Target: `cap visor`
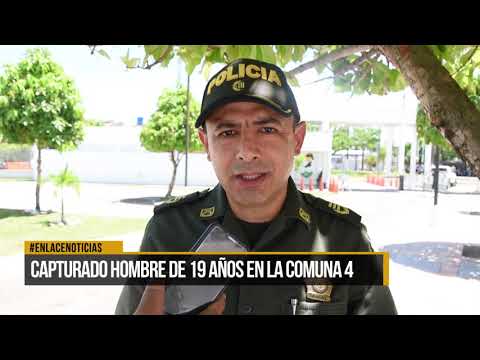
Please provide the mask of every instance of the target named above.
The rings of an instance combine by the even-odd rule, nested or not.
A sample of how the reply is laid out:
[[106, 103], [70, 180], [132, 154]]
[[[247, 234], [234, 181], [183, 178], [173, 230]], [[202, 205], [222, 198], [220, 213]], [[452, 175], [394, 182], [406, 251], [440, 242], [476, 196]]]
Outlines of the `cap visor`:
[[224, 98], [217, 101], [208, 106], [199, 116], [196, 121], [195, 126], [197, 128], [203, 125], [204, 121], [213, 110], [228, 103], [239, 102], [253, 102], [265, 105], [285, 116], [289, 116], [294, 115], [293, 111], [290, 109], [285, 110], [280, 106], [268, 99], [257, 96], [251, 95], [238, 95], [231, 98]]

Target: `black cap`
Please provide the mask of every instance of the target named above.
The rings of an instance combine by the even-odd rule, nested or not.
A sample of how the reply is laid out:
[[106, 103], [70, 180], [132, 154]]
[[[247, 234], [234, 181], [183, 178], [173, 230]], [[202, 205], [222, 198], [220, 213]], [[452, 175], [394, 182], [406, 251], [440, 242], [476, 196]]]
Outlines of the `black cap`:
[[297, 122], [300, 121], [300, 116], [296, 102], [292, 91], [287, 82], [284, 72], [278, 67], [272, 64], [252, 59], [237, 59], [224, 67], [211, 78], [207, 84], [204, 92], [200, 114], [195, 124], [197, 128], [203, 125], [206, 118], [212, 110], [227, 103], [239, 101], [251, 101], [266, 105], [286, 116], [293, 116]]

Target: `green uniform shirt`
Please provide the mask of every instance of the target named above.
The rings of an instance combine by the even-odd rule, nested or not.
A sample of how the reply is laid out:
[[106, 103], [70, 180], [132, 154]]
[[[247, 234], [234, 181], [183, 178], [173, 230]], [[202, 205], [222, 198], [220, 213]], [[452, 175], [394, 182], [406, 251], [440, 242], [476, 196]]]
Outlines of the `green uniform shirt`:
[[[208, 225], [215, 221], [221, 223], [224, 228], [239, 240], [249, 245], [249, 251], [274, 252], [310, 252], [340, 251], [358, 252], [373, 251], [367, 233], [360, 216], [349, 209], [302, 192], [297, 189], [293, 180], [289, 178], [287, 196], [283, 207], [278, 216], [272, 220], [259, 239], [254, 242], [249, 242], [242, 226], [231, 211], [224, 191], [219, 183], [214, 189], [195, 193], [155, 207], [153, 216], [147, 225], [140, 251], [153, 252], [189, 251]], [[227, 299], [224, 314], [256, 314], [285, 315], [292, 314], [291, 298], [297, 299], [296, 314], [397, 314], [389, 288], [385, 286], [360, 286], [334, 285], [330, 295], [331, 299], [327, 302], [311, 300], [307, 293], [305, 285], [289, 285], [253, 286], [244, 285], [240, 286], [229, 286], [226, 291]], [[132, 314], [136, 309], [143, 293], [144, 286], [125, 286], [120, 296], [116, 309], [116, 314]]]

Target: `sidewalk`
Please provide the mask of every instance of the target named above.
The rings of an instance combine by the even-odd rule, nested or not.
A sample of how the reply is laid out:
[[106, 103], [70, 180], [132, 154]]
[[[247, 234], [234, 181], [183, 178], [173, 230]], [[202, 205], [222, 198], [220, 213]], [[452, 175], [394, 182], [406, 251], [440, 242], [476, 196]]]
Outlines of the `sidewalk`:
[[[440, 194], [438, 206], [433, 207], [433, 193], [408, 191], [385, 192], [367, 191], [346, 191], [335, 193], [314, 191], [315, 195], [349, 208], [361, 215], [375, 251], [387, 246], [422, 242], [480, 244], [478, 228], [480, 209], [480, 196], [449, 194]], [[24, 286], [24, 267], [23, 254], [13, 256], [0, 257], [0, 280], [3, 284], [0, 296], [0, 314], [112, 314], [121, 290], [121, 286]], [[440, 275], [423, 271], [397, 263], [391, 258], [390, 265], [390, 287], [400, 314], [480, 314], [480, 281]], [[91, 213], [106, 216], [133, 216], [150, 217], [153, 212], [153, 205], [137, 205], [121, 203], [120, 199], [164, 196], [167, 187], [94, 184], [82, 184], [81, 199], [70, 195], [71, 202], [66, 202], [67, 211]], [[31, 208], [34, 203], [34, 192], [35, 186], [33, 182], [6, 182], [1, 184], [0, 208]], [[115, 237], [125, 242], [124, 249], [137, 252], [144, 232]], [[42, 207], [57, 209], [57, 200], [51, 197], [48, 188], [42, 195]], [[180, 195], [204, 189], [177, 187], [174, 194]]]

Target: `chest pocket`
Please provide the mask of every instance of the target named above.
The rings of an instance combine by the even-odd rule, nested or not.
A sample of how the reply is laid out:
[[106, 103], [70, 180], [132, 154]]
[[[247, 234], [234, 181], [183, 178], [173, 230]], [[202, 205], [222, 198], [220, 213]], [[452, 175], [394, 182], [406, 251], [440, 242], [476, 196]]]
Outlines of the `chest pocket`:
[[[343, 315], [347, 314], [347, 302], [333, 302], [331, 303], [315, 302], [299, 301], [297, 305], [296, 311], [296, 315]], [[292, 314], [292, 309], [291, 304], [286, 311], [286, 313]]]

